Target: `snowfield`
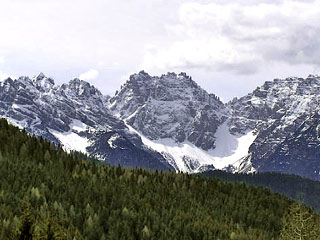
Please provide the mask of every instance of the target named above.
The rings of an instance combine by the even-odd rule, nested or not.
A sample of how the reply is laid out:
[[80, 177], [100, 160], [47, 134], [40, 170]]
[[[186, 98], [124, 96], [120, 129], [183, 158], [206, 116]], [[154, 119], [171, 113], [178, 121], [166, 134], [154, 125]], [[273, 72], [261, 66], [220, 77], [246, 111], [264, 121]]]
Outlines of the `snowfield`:
[[65, 150], [69, 152], [69, 151], [74, 150], [84, 153], [87, 153], [86, 149], [90, 144], [87, 138], [82, 137], [80, 136], [76, 133], [71, 131], [65, 132], [59, 132], [52, 129], [49, 129], [49, 130], [59, 141], [62, 145]]
[[[168, 138], [157, 140], [151, 140], [146, 137], [127, 124], [128, 128], [133, 132], [139, 135], [146, 146], [165, 155], [170, 155], [174, 160], [179, 171], [188, 172], [197, 172], [200, 167], [206, 165], [213, 165], [217, 169], [223, 169], [231, 165], [238, 170], [242, 162], [241, 159], [248, 155], [248, 150], [250, 146], [256, 138], [252, 130], [243, 135], [239, 136], [232, 135], [230, 132], [226, 122], [219, 126], [215, 135], [216, 139], [216, 148], [212, 150], [206, 151], [199, 148], [188, 141], [181, 143], [177, 143], [173, 140]], [[193, 170], [187, 167], [184, 159], [186, 157], [198, 163], [199, 166]]]

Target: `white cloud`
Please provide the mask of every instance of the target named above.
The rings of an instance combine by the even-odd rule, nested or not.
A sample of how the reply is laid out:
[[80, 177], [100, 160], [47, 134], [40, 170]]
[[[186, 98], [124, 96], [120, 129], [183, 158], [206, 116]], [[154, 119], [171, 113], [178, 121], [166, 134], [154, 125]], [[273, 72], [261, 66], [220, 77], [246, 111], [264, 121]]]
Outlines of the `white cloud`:
[[142, 68], [163, 71], [170, 69], [192, 68], [214, 71], [225, 71], [237, 74], [252, 74], [257, 72], [266, 64], [273, 64], [277, 62], [283, 62], [290, 65], [301, 64], [309, 64], [315, 66], [320, 66], [320, 60], [319, 56], [320, 50], [320, 1], [286, 1], [257, 1], [245, 4], [241, 2], [231, 1], [203, 3], [195, 2], [183, 3], [179, 10], [179, 23], [167, 26], [168, 34], [176, 38], [169, 44], [156, 44], [151, 48], [146, 48]]
[[0, 64], [3, 64], [5, 62], [5, 58], [2, 56], [0, 56]]
[[95, 79], [99, 76], [99, 72], [98, 71], [94, 69], [90, 69], [90, 70], [81, 74], [80, 73], [79, 79], [84, 80], [91, 80]]
[[5, 73], [1, 72], [0, 73], [0, 81], [2, 81], [8, 78], [9, 77], [11, 76]]

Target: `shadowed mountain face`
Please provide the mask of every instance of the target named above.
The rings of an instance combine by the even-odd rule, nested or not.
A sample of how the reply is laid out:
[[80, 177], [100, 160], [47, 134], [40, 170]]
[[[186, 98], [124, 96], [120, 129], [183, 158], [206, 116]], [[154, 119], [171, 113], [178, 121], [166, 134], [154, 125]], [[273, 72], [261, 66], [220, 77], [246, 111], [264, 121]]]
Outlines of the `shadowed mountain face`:
[[248, 95], [225, 104], [214, 95], [206, 92], [184, 73], [176, 74], [172, 72], [156, 78], [142, 71], [130, 78], [112, 98], [104, 96], [95, 87], [84, 81], [76, 79], [57, 87], [53, 80], [41, 74], [33, 78], [21, 77], [15, 80], [7, 79], [0, 86], [0, 116], [4, 117], [35, 135], [44, 137], [62, 145], [66, 148], [82, 151], [112, 164], [120, 164], [124, 166], [139, 166], [157, 169], [174, 169], [189, 172], [196, 172], [211, 169], [221, 169], [233, 172], [274, 171], [297, 174], [319, 180], [320, 161], [319, 154], [320, 145], [319, 122], [320, 78], [316, 76], [310, 76], [306, 79], [298, 78], [277, 79], [266, 83]]
[[319, 132], [320, 86], [320, 77], [310, 75], [307, 79], [298, 78], [276, 79], [272, 82], [266, 82], [262, 87], [258, 88], [252, 93], [230, 104], [232, 111], [232, 116], [231, 120], [233, 124], [231, 131], [240, 132], [244, 129], [254, 129], [257, 133], [257, 137], [249, 149], [251, 156], [251, 162], [254, 168], [260, 171], [277, 171], [287, 173], [292, 173], [319, 180], [320, 162], [319, 154], [320, 146]]

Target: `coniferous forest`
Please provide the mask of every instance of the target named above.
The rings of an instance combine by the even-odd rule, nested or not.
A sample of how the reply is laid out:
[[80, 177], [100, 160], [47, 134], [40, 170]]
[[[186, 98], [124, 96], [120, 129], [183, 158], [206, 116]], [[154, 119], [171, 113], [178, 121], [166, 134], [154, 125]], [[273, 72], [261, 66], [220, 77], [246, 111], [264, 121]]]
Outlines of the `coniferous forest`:
[[152, 171], [144, 169], [129, 169], [99, 164], [78, 154], [64, 152], [63, 149], [43, 139], [30, 136], [25, 132], [8, 124], [6, 120], [0, 119], [0, 240], [19, 239], [23, 240], [36, 239], [85, 239], [89, 240], [120, 239], [229, 239], [249, 240], [270, 239], [299, 239], [291, 236], [305, 236], [300, 239], [319, 239], [319, 218], [312, 209], [262, 187], [248, 186], [243, 183], [226, 183], [220, 180], [197, 177], [181, 173]]
[[230, 173], [223, 171], [219, 170], [215, 170], [197, 174], [198, 176], [210, 178], [214, 178], [219, 179], [223, 181], [235, 183], [238, 182], [238, 183], [242, 182], [248, 184], [252, 184], [258, 186], [262, 186], [268, 188], [273, 192], [281, 193], [295, 200], [302, 202], [307, 205], [312, 207], [318, 212], [320, 212], [320, 182], [295, 175], [290, 175], [281, 173], [271, 172], [254, 173], [250, 174], [238, 173]]

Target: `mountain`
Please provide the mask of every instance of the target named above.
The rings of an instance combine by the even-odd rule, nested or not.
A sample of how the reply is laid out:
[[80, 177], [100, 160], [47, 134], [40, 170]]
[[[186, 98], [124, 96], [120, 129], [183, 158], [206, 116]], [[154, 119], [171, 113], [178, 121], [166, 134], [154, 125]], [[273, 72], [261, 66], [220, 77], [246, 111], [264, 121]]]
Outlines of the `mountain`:
[[320, 180], [320, 170], [319, 153], [320, 149], [319, 124], [320, 77], [311, 75], [305, 79], [301, 78], [296, 78], [276, 79], [272, 82], [267, 82], [248, 95], [229, 103], [229, 108], [231, 109], [230, 128], [232, 132], [240, 133], [245, 130], [252, 130], [256, 133], [256, 137], [249, 148], [248, 154], [253, 168], [259, 171], [277, 171], [285, 173], [296, 174], [306, 177]]
[[320, 181], [320, 164], [319, 160], [320, 148], [319, 102], [320, 98], [320, 77], [311, 75], [305, 79], [293, 77], [268, 81], [247, 95], [226, 103], [221, 102], [217, 96], [204, 90], [186, 73], [168, 73], [161, 76], [152, 76], [142, 71], [130, 76], [128, 80], [114, 96], [110, 97], [103, 96], [96, 88], [84, 81], [76, 79], [57, 87], [53, 80], [41, 74], [33, 78], [23, 77], [13, 80], [8, 78], [0, 86], [0, 115], [38, 136], [42, 136], [67, 148], [85, 152], [92, 156], [112, 164], [120, 164], [124, 166], [138, 166], [161, 169], [173, 169], [185, 172], [200, 172], [208, 170], [219, 169], [231, 172], [258, 172], [275, 171], [299, 175]]
[[152, 77], [143, 71], [138, 74], [133, 74], [110, 101], [110, 108], [113, 112], [115, 116], [119, 116], [125, 123], [133, 128], [140, 134], [146, 145], [164, 154], [171, 164], [177, 169], [183, 171], [195, 171], [205, 163], [205, 159], [197, 158], [193, 152], [198, 152], [207, 155], [207, 151], [214, 148], [216, 139], [215, 134], [219, 125], [221, 125], [225, 118], [223, 114], [224, 105], [214, 94], [209, 94], [195, 83], [191, 78], [184, 73], [177, 75], [174, 73], [169, 73], [160, 77]]
[[42, 72], [33, 78], [23, 77], [13, 80], [9, 78], [0, 85], [0, 116], [7, 118], [10, 122], [14, 123], [32, 134], [43, 137], [58, 144], [63, 145], [66, 149], [80, 151], [91, 155], [114, 165], [120, 164], [127, 167], [132, 167], [141, 166], [153, 169], [170, 169], [172, 168], [160, 154], [149, 149], [143, 145], [139, 136], [128, 129], [124, 122], [113, 116], [109, 110], [107, 98], [101, 94], [101, 92], [87, 82], [77, 79], [72, 80], [67, 84], [56, 86], [53, 79], [46, 77]]
[[[132, 75], [111, 100], [110, 108], [114, 115], [118, 116], [141, 136], [143, 142], [151, 148], [163, 154], [176, 169], [189, 172], [199, 172], [211, 169], [221, 169], [233, 172], [275, 171], [296, 174], [315, 179], [320, 180], [319, 143], [319, 125], [317, 121], [318, 117], [320, 93], [320, 77], [310, 75], [307, 79], [298, 78], [276, 79], [271, 82], [266, 82], [251, 93], [243, 97], [224, 104], [215, 95], [209, 94], [195, 83], [191, 78], [184, 73], [179, 74], [169, 73], [160, 77], [152, 77], [143, 71], [137, 74]], [[293, 147], [291, 142], [295, 142], [297, 146]]]

